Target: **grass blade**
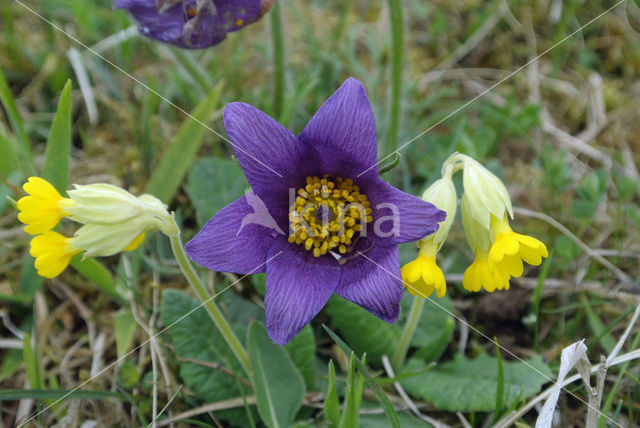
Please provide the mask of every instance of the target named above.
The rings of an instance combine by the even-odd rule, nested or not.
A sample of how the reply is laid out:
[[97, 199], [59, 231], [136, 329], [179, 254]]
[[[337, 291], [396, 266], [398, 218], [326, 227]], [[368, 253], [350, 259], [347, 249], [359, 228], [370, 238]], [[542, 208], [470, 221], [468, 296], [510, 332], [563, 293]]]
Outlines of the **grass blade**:
[[153, 195], [166, 203], [169, 202], [179, 187], [194, 159], [201, 145], [208, 130], [203, 124], [207, 122], [214, 111], [218, 108], [222, 86], [220, 82], [196, 107], [191, 114], [194, 118], [188, 117], [183, 123], [181, 127], [172, 140], [156, 166], [144, 191]]
[[70, 80], [67, 80], [60, 97], [56, 113], [52, 123], [45, 153], [45, 160], [42, 177], [51, 183], [60, 193], [64, 195], [69, 185], [69, 170], [71, 139], [71, 113], [72, 108], [71, 89], [72, 85]]

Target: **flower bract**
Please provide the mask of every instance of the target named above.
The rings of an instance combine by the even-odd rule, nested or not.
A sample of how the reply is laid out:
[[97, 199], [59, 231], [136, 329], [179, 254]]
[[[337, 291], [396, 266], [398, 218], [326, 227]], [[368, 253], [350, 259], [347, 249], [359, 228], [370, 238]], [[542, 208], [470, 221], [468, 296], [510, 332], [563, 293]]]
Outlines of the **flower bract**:
[[264, 15], [275, 2], [275, 0], [114, 0], [114, 7], [120, 9], [127, 9], [134, 17], [138, 23], [140, 33], [148, 37], [184, 48], [205, 48], [216, 44], [224, 40], [228, 32], [236, 31], [257, 20]]
[[375, 120], [364, 88], [356, 79], [349, 79], [319, 109], [298, 137], [261, 111], [247, 104], [231, 103], [224, 111], [225, 128], [253, 191], [220, 210], [186, 246], [187, 253], [197, 262], [211, 269], [244, 274], [266, 272], [265, 310], [267, 331], [275, 343], [286, 344], [319, 312], [333, 293], [354, 302], [385, 321], [394, 322], [399, 315], [399, 301], [403, 292], [398, 255], [398, 243], [418, 240], [435, 231], [446, 215], [432, 204], [398, 190], [380, 179], [376, 168], [377, 148]]

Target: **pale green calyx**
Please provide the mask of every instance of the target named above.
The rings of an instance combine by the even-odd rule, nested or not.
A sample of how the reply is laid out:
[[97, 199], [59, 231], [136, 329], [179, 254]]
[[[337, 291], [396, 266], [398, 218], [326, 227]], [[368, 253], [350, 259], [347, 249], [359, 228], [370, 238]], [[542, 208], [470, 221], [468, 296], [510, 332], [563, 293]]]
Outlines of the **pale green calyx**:
[[[119, 187], [104, 183], [98, 183], [87, 185], [75, 185], [75, 189], [67, 192], [73, 203], [67, 210], [71, 219], [85, 225], [76, 233], [75, 242], [90, 255], [105, 255], [118, 247], [122, 247], [111, 254], [122, 250], [127, 244], [121, 245], [126, 239], [130, 242], [135, 237], [143, 233], [158, 229], [167, 235], [172, 236], [179, 233], [174, 220], [167, 210], [167, 206], [154, 196], [146, 194], [137, 197]], [[97, 235], [110, 233], [112, 237], [103, 236], [89, 239], [88, 230]], [[91, 245], [97, 248], [95, 253], [90, 250]], [[99, 239], [104, 239], [104, 244], [98, 244]]]
[[513, 213], [511, 201], [507, 190], [502, 181], [481, 164], [469, 156], [460, 153], [456, 153], [448, 158], [443, 167], [444, 168], [451, 166], [456, 170], [463, 169], [463, 179], [464, 193], [467, 197], [468, 207], [469, 212], [476, 221], [485, 228], [490, 229], [491, 214], [499, 219], [504, 219], [507, 214], [513, 219]]
[[443, 169], [443, 176], [426, 189], [422, 196], [423, 200], [431, 203], [441, 210], [445, 211], [447, 215], [445, 220], [439, 224], [439, 228], [435, 233], [424, 238], [421, 242], [429, 241], [436, 246], [436, 251], [438, 251], [446, 239], [455, 218], [457, 205], [457, 196], [455, 186], [452, 180], [453, 168]]
[[471, 249], [475, 252], [477, 248], [481, 249], [483, 252], [487, 252], [492, 242], [492, 233], [490, 229], [480, 224], [473, 216], [470, 209], [471, 205], [469, 201], [466, 191], [461, 198], [461, 214], [466, 238]]

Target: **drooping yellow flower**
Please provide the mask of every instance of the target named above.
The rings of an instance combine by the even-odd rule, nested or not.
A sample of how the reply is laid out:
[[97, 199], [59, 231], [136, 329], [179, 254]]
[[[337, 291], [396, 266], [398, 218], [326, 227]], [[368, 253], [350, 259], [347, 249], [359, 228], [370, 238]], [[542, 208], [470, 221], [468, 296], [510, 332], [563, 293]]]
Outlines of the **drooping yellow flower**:
[[403, 266], [401, 270], [402, 281], [411, 295], [417, 296], [428, 297], [435, 291], [437, 296], [440, 298], [444, 296], [446, 292], [446, 282], [442, 270], [437, 266], [435, 258], [436, 254], [435, 247], [432, 243], [431, 245], [423, 245], [417, 258]]
[[24, 231], [35, 236], [52, 229], [61, 219], [69, 214], [66, 210], [75, 204], [71, 199], [62, 197], [50, 183], [43, 179], [38, 177], [30, 177], [27, 182], [23, 185], [23, 189], [28, 195], [21, 198], [17, 203], [17, 207], [19, 211], [18, 218], [22, 223], [26, 224]]
[[35, 237], [31, 240], [30, 249], [30, 254], [36, 259], [34, 264], [39, 275], [46, 278], [53, 278], [57, 276], [67, 267], [74, 256], [82, 251], [71, 244], [72, 239], [52, 231], [47, 231], [42, 234]]
[[509, 276], [503, 276], [495, 269], [492, 273], [489, 268], [489, 263], [488, 254], [479, 248], [476, 248], [474, 261], [464, 272], [462, 285], [465, 289], [472, 292], [477, 292], [484, 288], [487, 292], [492, 292], [496, 290], [509, 289]]
[[506, 217], [500, 220], [492, 216], [491, 226], [494, 237], [494, 241], [489, 251], [488, 264], [489, 270], [498, 272], [502, 276], [510, 277], [508, 276], [518, 277], [522, 275], [523, 271], [523, 261], [531, 265], [537, 266], [541, 264], [543, 258], [548, 257], [548, 252], [546, 246], [539, 240], [530, 236], [517, 233], [512, 230]]
[[442, 270], [436, 265], [436, 256], [445, 241], [455, 217], [457, 204], [457, 196], [452, 179], [453, 167], [443, 167], [442, 177], [427, 188], [423, 194], [422, 199], [433, 204], [447, 213], [446, 221], [441, 222], [437, 231], [418, 242], [419, 252], [418, 257], [414, 260], [402, 267], [401, 272], [403, 283], [409, 292], [415, 296], [428, 297], [435, 291], [439, 299], [446, 294], [446, 282]]

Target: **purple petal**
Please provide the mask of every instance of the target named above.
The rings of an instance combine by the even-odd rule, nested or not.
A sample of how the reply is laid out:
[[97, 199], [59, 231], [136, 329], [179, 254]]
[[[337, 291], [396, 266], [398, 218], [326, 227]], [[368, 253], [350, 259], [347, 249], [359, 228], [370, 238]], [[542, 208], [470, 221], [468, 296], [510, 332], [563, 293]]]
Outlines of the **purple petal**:
[[346, 266], [353, 264], [349, 269], [345, 269], [340, 284], [336, 290], [338, 295], [359, 305], [371, 313], [385, 321], [392, 323], [397, 320], [399, 313], [399, 302], [402, 297], [403, 291], [399, 261], [399, 251], [397, 246], [386, 247], [376, 246], [368, 252], [364, 252], [355, 259], [348, 262]]
[[348, 78], [342, 85], [320, 108], [306, 126], [299, 138], [317, 148], [323, 159], [323, 166], [325, 172], [352, 178], [366, 169], [372, 166], [373, 175], [377, 176], [377, 147], [375, 119], [368, 100], [365, 89], [359, 81], [353, 78]]
[[237, 158], [243, 169], [252, 188], [263, 200], [283, 229], [288, 228], [289, 188], [297, 189], [305, 184], [305, 177], [309, 175], [320, 174], [320, 164], [317, 154], [313, 148], [301, 142], [283, 126], [263, 112], [248, 104], [235, 102], [228, 105], [224, 111], [225, 128], [232, 144]]
[[269, 251], [269, 260], [267, 264], [265, 307], [266, 328], [271, 339], [281, 345], [285, 345], [307, 324], [313, 319], [324, 306], [338, 284], [341, 272], [337, 264], [329, 265], [322, 263], [314, 263], [312, 253], [292, 250], [292, 245], [283, 240], [275, 242]]
[[444, 221], [446, 217], [446, 212], [419, 198], [399, 190], [378, 178], [374, 180], [368, 180], [362, 184], [363, 189], [371, 202], [373, 222], [367, 225], [366, 237], [382, 245], [390, 245], [415, 241], [420, 239], [438, 230], [438, 223]]
[[267, 258], [267, 253], [275, 238], [281, 236], [277, 225], [260, 205], [254, 202], [256, 196], [251, 192], [226, 206], [210, 219], [199, 233], [185, 245], [186, 252], [193, 260], [206, 267], [213, 270], [243, 274], [264, 272], [266, 268], [264, 263]]

